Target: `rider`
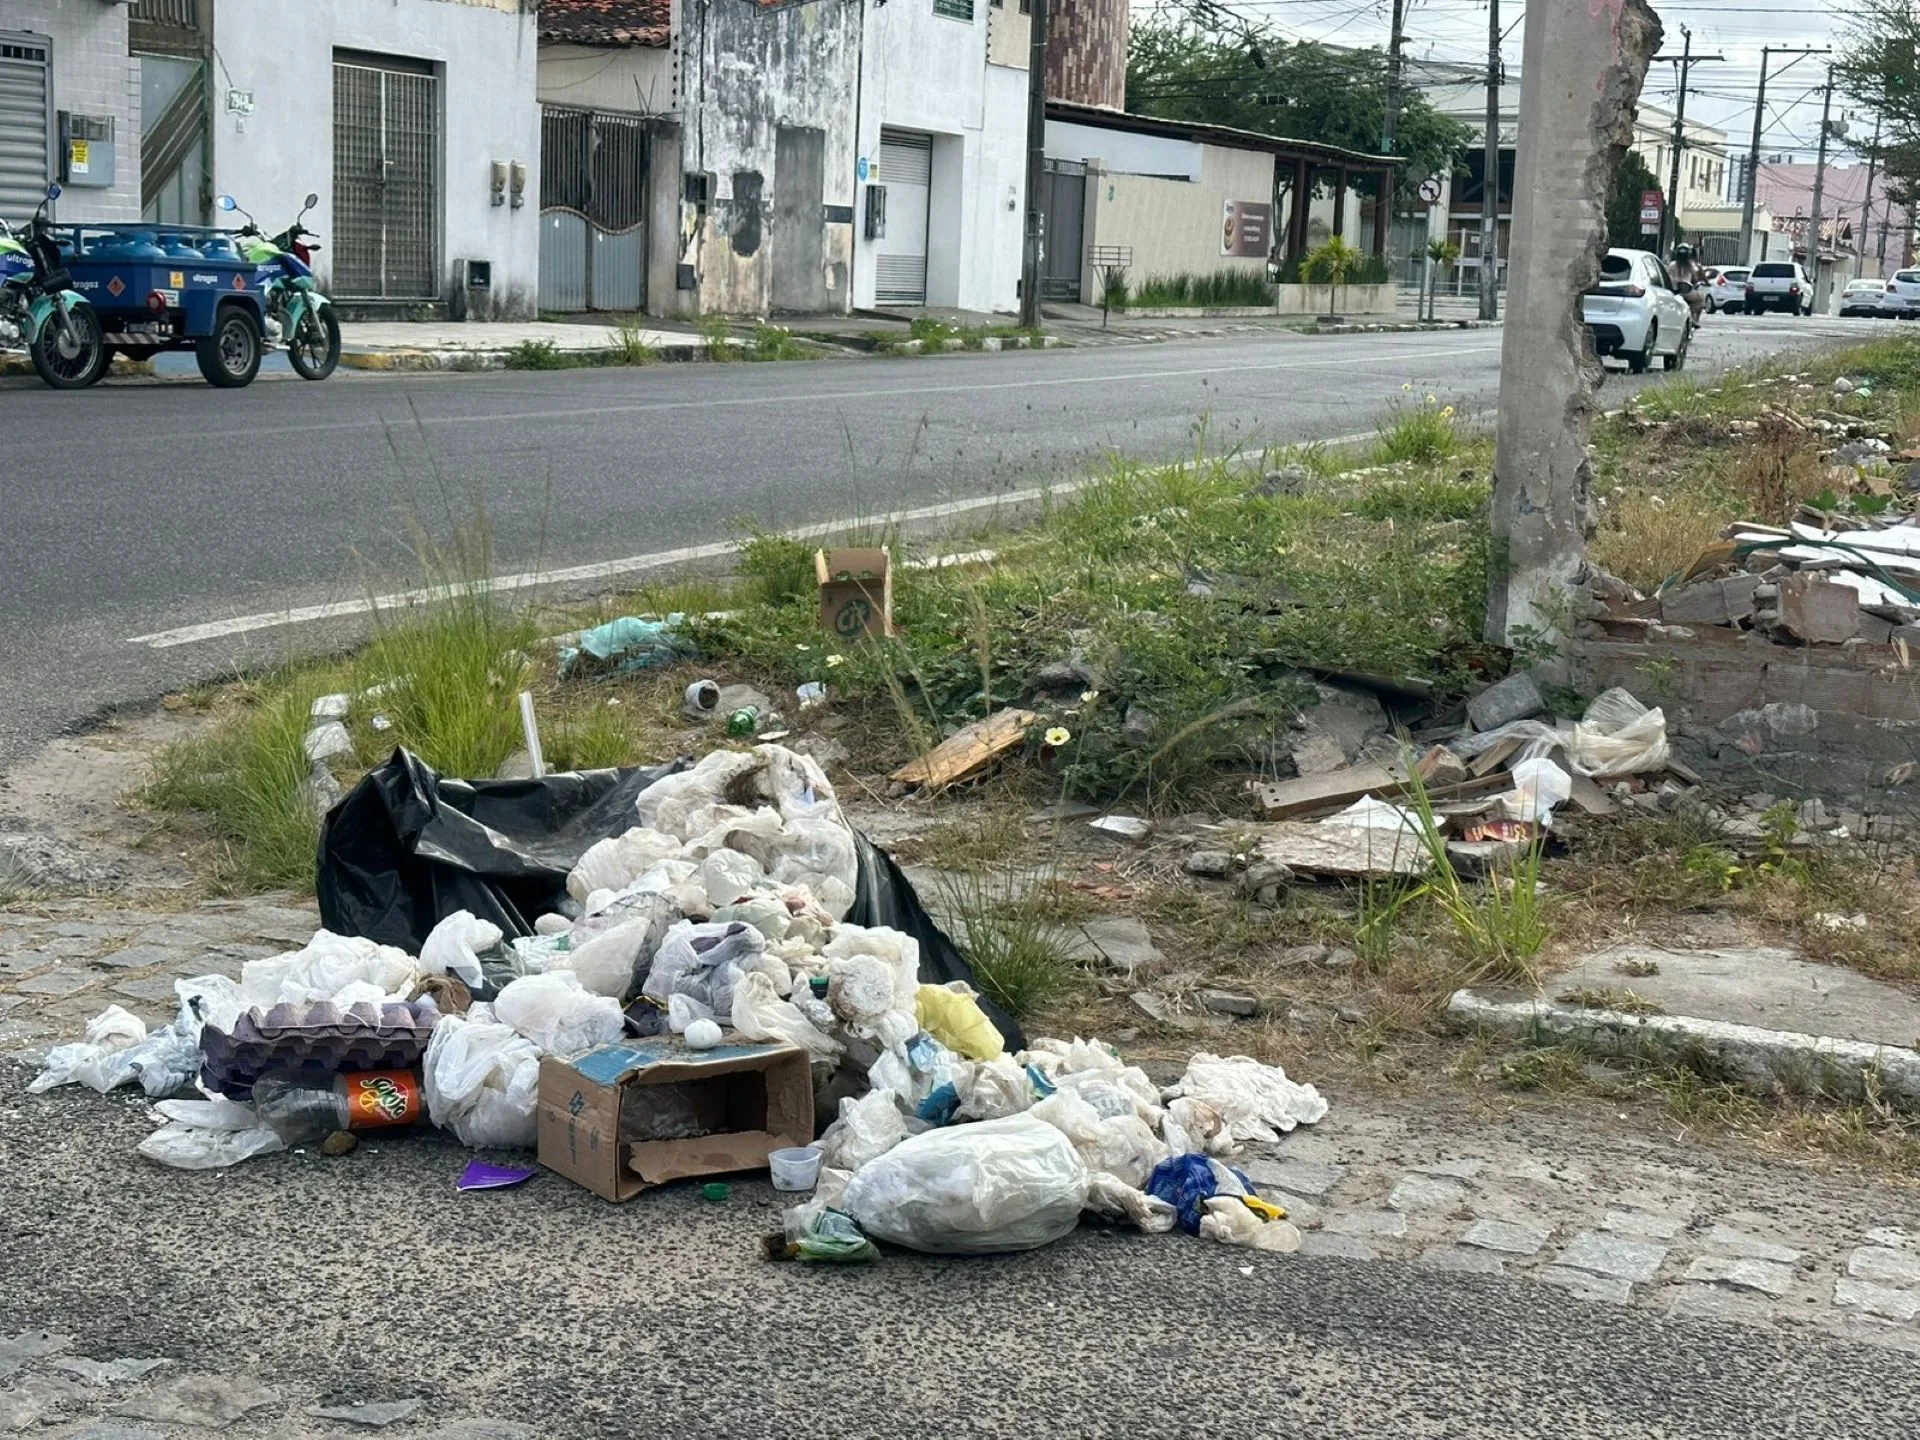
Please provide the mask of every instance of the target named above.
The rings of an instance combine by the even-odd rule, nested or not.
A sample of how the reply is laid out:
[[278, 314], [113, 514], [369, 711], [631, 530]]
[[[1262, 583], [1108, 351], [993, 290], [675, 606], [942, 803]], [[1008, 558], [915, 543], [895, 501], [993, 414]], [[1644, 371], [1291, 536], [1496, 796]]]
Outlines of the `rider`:
[[1695, 259], [1693, 248], [1684, 242], [1673, 247], [1669, 275], [1676, 285], [1687, 284], [1693, 287], [1684, 295], [1696, 325], [1705, 307], [1705, 273]]

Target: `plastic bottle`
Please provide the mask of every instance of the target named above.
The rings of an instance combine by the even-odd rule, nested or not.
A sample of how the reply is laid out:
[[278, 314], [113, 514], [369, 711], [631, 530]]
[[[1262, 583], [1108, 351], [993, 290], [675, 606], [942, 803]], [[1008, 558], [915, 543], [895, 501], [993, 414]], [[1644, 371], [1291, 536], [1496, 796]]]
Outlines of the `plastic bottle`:
[[423, 1116], [420, 1078], [410, 1070], [349, 1072], [337, 1075], [330, 1086], [319, 1087], [276, 1076], [263, 1077], [253, 1085], [253, 1101], [258, 1118], [290, 1146], [317, 1143], [338, 1130], [357, 1131], [412, 1125]]

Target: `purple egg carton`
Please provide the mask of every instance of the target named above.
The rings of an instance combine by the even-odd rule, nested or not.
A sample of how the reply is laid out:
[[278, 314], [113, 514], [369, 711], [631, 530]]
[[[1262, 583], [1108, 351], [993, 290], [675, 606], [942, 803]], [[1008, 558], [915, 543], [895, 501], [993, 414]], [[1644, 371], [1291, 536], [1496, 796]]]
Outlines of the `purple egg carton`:
[[343, 1007], [327, 1001], [279, 1005], [243, 1014], [229, 1033], [208, 1025], [202, 1032], [203, 1084], [209, 1091], [239, 1101], [250, 1101], [254, 1082], [267, 1073], [317, 1085], [329, 1085], [341, 1071], [408, 1069], [419, 1064], [442, 1012], [425, 998], [408, 1003], [377, 1004], [369, 1001]]

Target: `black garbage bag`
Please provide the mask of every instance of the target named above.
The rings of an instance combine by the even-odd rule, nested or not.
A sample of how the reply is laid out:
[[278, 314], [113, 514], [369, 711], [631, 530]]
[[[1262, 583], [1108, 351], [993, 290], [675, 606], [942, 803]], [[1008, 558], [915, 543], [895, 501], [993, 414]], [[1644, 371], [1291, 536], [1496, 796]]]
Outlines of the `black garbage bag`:
[[[327, 816], [320, 838], [316, 887], [322, 924], [334, 933], [369, 938], [416, 954], [438, 921], [462, 909], [498, 926], [508, 938], [532, 934], [534, 920], [567, 903], [566, 878], [588, 847], [634, 827], [636, 797], [658, 779], [688, 767], [685, 758], [653, 767], [551, 774], [539, 780], [461, 780], [442, 777], [411, 752], [399, 747], [389, 759], [369, 772]], [[890, 927], [920, 943], [920, 974], [925, 983], [974, 982], [970, 965], [921, 904], [911, 884], [886, 852], [856, 832], [857, 886], [849, 924]], [[1010, 1014], [983, 996], [980, 1003], [1013, 1052], [1025, 1047], [1024, 1032]]]
[[403, 748], [367, 774], [327, 816], [320, 838], [316, 887], [322, 924], [337, 933], [372, 939], [416, 954], [438, 921], [462, 909], [498, 926], [507, 937], [530, 935], [537, 917], [563, 907], [568, 873], [592, 844], [632, 828], [637, 795], [657, 779], [687, 767], [683, 759], [655, 767], [550, 774], [542, 779], [469, 781], [442, 777], [415, 755]]

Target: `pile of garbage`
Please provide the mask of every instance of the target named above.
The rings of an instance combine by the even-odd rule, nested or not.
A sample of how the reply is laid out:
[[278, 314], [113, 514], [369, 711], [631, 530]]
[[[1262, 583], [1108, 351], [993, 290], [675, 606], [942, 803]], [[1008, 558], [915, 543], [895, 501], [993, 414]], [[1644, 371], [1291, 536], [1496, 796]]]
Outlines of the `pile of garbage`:
[[[494, 782], [443, 781], [402, 750], [329, 815], [320, 880], [323, 918], [371, 933], [319, 930], [302, 950], [176, 983], [177, 1017], [155, 1032], [118, 1006], [95, 1018], [80, 1042], [55, 1048], [30, 1088], [141, 1086], [163, 1121], [138, 1151], [167, 1166], [211, 1169], [302, 1144], [341, 1154], [363, 1134], [428, 1121], [472, 1148], [546, 1151], [541, 1118], [542, 1074], [602, 1054], [666, 1053], [679, 1066], [760, 1050], [796, 1057], [811, 1079], [810, 1113], [833, 1118], [802, 1152], [766, 1151], [777, 1172], [817, 1181], [813, 1199], [789, 1213], [781, 1254], [847, 1259], [875, 1238], [937, 1253], [1021, 1249], [1059, 1239], [1087, 1211], [1156, 1232], [1175, 1227], [1258, 1249], [1292, 1250], [1301, 1237], [1227, 1160], [1249, 1140], [1269, 1140], [1327, 1113], [1318, 1092], [1253, 1059], [1199, 1054], [1165, 1090], [1098, 1041], [1033, 1039], [971, 988], [962, 962], [889, 861], [848, 826], [825, 774], [811, 758], [765, 744], [711, 753], [696, 765]], [[661, 1084], [620, 1120], [619, 1145], [712, 1136], [718, 1124], [677, 1085]]]

